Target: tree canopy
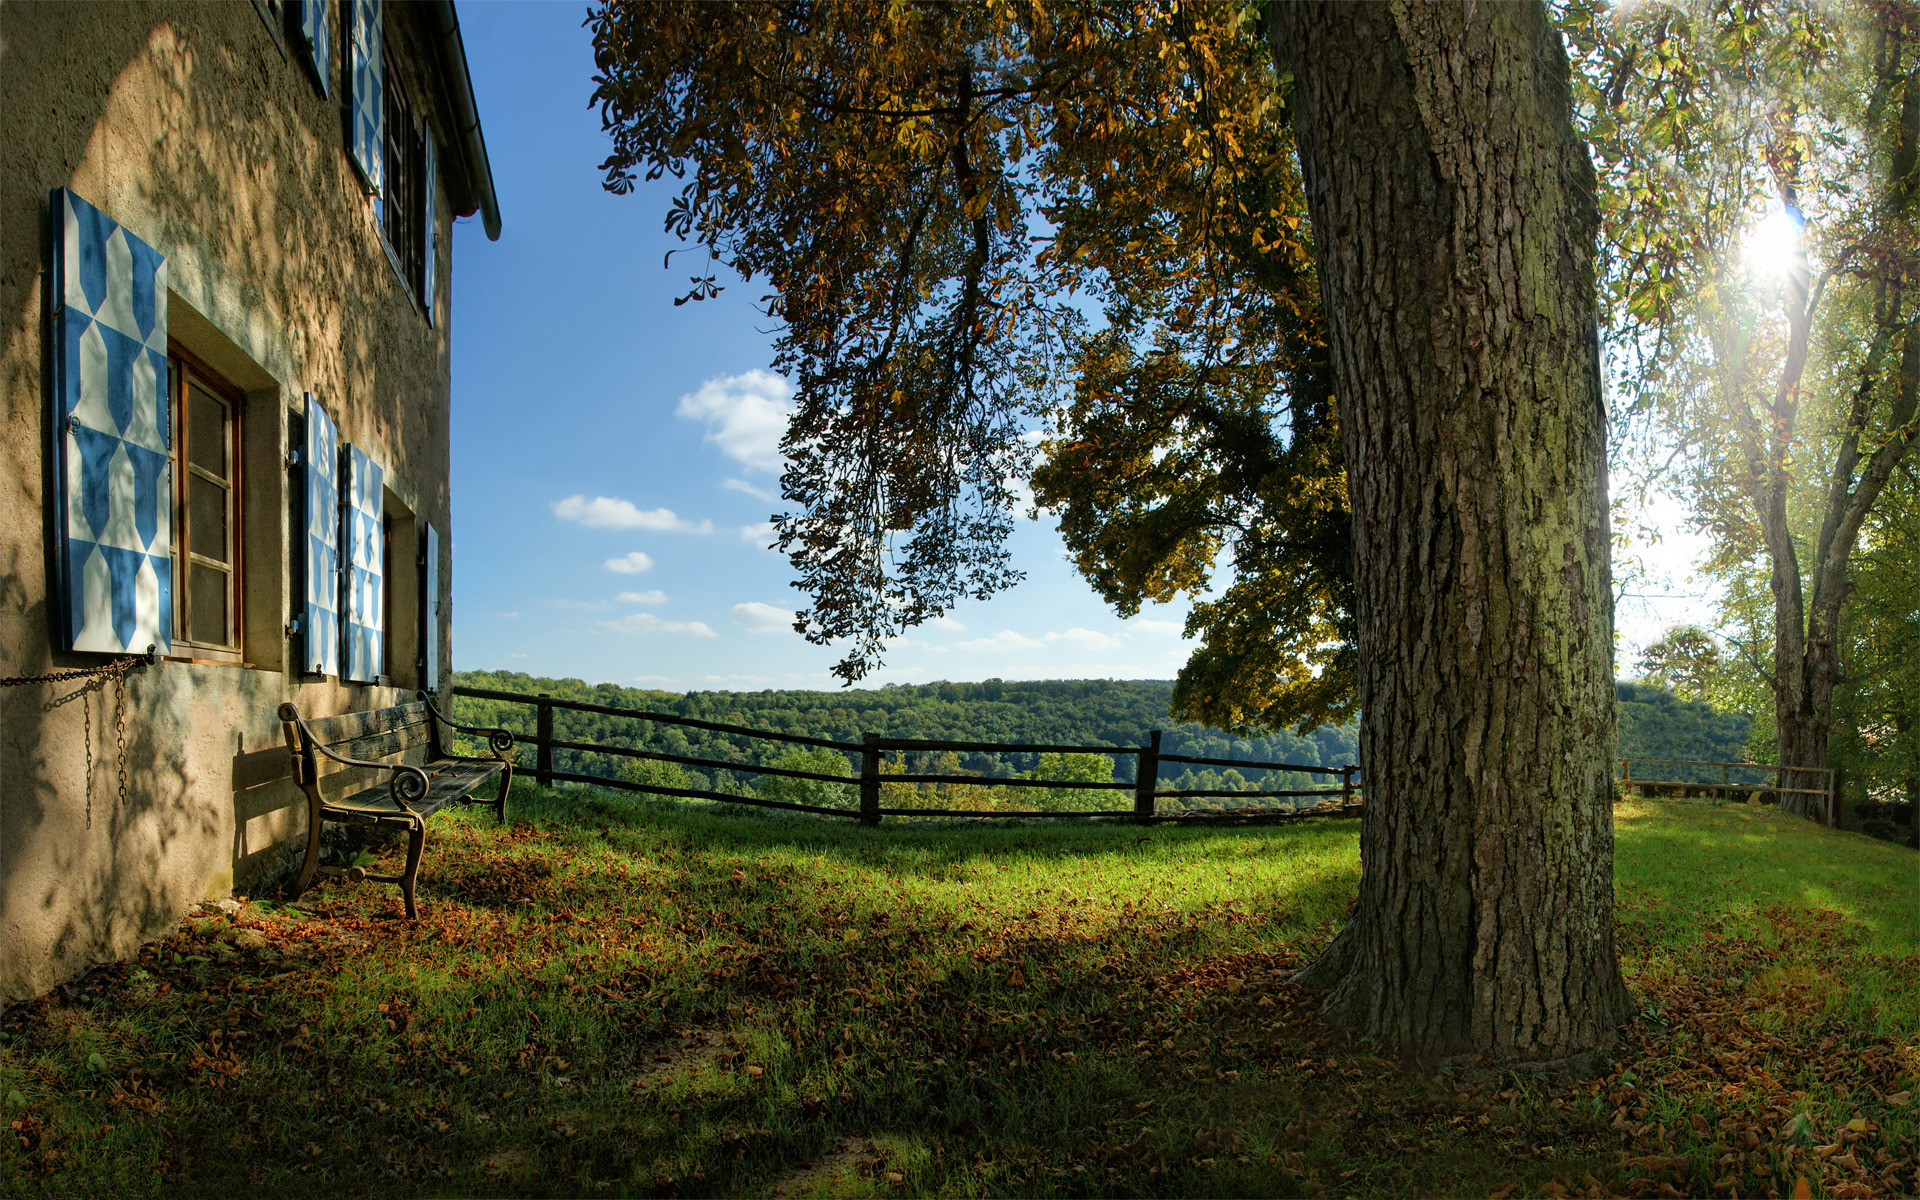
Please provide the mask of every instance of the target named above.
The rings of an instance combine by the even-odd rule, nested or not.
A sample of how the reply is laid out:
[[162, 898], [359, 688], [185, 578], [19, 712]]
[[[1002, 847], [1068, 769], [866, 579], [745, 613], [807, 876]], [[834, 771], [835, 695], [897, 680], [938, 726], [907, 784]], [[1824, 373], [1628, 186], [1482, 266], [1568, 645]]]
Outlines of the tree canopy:
[[810, 640], [848, 645], [836, 672], [851, 683], [879, 664], [887, 639], [945, 611], [961, 596], [983, 597], [1019, 581], [1005, 551], [1019, 484], [1031, 471], [1035, 501], [1056, 510], [1080, 571], [1120, 611], [1210, 589], [1219, 555], [1232, 558], [1226, 594], [1196, 607], [1186, 630], [1201, 643], [1179, 681], [1183, 713], [1243, 731], [1343, 719], [1352, 713], [1354, 657], [1346, 487], [1298, 172], [1285, 122], [1285, 92], [1261, 37], [1258, 6], [1142, 2], [1089, 6], [844, 3], [609, 3], [591, 14], [598, 66], [595, 97], [615, 147], [604, 165], [612, 191], [669, 175], [684, 180], [665, 225], [709, 257], [681, 301], [714, 295], [724, 271], [765, 284], [765, 309], [777, 322], [776, 364], [798, 387], [781, 490], [796, 507], [774, 521], [808, 601], [795, 624]]

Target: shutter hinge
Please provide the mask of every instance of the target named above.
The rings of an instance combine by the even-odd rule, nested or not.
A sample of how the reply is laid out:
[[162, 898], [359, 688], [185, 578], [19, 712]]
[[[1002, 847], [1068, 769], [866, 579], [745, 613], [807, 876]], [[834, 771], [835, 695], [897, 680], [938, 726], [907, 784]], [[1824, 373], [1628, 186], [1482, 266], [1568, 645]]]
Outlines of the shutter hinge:
[[285, 632], [288, 637], [300, 635], [302, 622], [300, 617], [294, 616], [285, 627]]
[[288, 451], [284, 464], [290, 468], [299, 466], [302, 461], [301, 453], [298, 448], [293, 448]]

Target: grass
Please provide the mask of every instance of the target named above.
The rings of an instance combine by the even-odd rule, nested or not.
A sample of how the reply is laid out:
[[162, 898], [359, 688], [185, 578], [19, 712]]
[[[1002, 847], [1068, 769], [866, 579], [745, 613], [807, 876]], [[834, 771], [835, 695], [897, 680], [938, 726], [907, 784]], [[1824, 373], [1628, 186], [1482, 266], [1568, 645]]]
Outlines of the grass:
[[1913, 852], [1752, 808], [1632, 799], [1617, 808], [1622, 965], [1645, 1011], [1607, 1078], [1557, 1088], [1524, 1077], [1431, 1077], [1400, 1071], [1320, 1023], [1286, 976], [1329, 940], [1357, 883], [1357, 822], [1327, 820], [1245, 830], [891, 823], [879, 831], [517, 786], [508, 830], [477, 809], [434, 819], [419, 924], [403, 921], [392, 887], [328, 883], [293, 906], [264, 901], [186, 922], [167, 940], [0, 1018], [0, 1191], [5, 1194], [544, 1195], [1722, 1195], [1915, 1193], [1920, 937]]

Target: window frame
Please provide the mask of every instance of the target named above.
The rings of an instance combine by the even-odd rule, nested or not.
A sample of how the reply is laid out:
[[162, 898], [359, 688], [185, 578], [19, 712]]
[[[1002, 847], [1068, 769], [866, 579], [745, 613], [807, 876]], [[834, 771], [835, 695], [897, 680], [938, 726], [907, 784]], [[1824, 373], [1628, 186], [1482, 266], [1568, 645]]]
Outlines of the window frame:
[[[178, 342], [169, 337], [169, 417], [174, 435], [169, 454], [172, 478], [173, 645], [190, 653], [169, 656], [187, 661], [244, 664], [245, 623], [243, 473], [246, 394]], [[229, 473], [225, 481], [227, 562], [204, 564], [225, 570], [229, 643], [210, 643], [191, 637], [192, 569], [197, 557], [191, 546], [190, 486], [196, 471], [205, 471], [190, 462], [188, 408], [190, 389], [196, 383], [226, 406], [228, 417], [225, 440]]]
[[399, 65], [386, 39], [382, 38], [382, 125], [383, 187], [375, 196], [374, 215], [382, 245], [416, 310], [425, 312], [426, 241], [433, 232], [424, 228], [424, 190], [434, 182], [424, 178], [426, 161], [424, 139], [430, 135], [405, 83], [401, 82]]

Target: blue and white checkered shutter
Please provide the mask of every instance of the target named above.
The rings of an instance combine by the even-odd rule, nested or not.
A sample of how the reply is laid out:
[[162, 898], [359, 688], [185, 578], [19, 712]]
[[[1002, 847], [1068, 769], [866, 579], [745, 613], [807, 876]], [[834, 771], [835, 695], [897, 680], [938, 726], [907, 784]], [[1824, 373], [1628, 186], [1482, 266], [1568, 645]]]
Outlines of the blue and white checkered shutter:
[[424, 525], [424, 543], [422, 581], [422, 629], [421, 640], [424, 690], [437, 693], [440, 687], [441, 653], [440, 646], [441, 607], [439, 581], [439, 549], [437, 532], [430, 522]]
[[423, 194], [424, 198], [423, 227], [424, 243], [422, 293], [427, 322], [431, 325], [434, 317], [435, 277], [435, 204], [437, 177], [437, 158], [431, 125], [427, 124], [423, 130], [424, 164]]
[[350, 13], [349, 50], [351, 154], [372, 192], [378, 195], [384, 191], [384, 65], [381, 18], [381, 0], [346, 0]]
[[167, 267], [165, 257], [74, 193], [58, 188], [52, 194], [56, 296], [52, 314], [58, 545], [57, 589], [66, 649], [112, 653], [144, 653], [151, 644], [163, 652], [171, 650], [171, 481], [167, 338]]
[[348, 561], [347, 635], [344, 679], [359, 682], [377, 682], [382, 672], [385, 624], [383, 605], [383, 470], [357, 447], [348, 447], [347, 477], [348, 503], [345, 511]]
[[303, 673], [338, 676], [341, 627], [339, 614], [340, 590], [339, 442], [337, 428], [313, 394], [306, 393], [306, 443], [302, 458], [305, 529], [302, 541], [305, 593], [301, 629], [303, 650], [300, 668]]
[[309, 66], [314, 74], [323, 97], [330, 94], [330, 0], [294, 0], [298, 7], [299, 29], [305, 44], [303, 50]]

